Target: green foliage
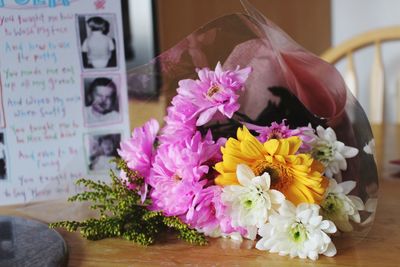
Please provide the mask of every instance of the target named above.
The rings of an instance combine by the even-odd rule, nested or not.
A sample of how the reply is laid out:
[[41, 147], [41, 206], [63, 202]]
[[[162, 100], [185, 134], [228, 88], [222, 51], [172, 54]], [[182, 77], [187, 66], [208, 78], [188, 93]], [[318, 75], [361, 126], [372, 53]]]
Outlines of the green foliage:
[[163, 223], [168, 227], [175, 229], [175, 230], [179, 231], [179, 233], [178, 237], [192, 244], [205, 245], [207, 244], [207, 241], [204, 235], [200, 234], [195, 230], [194, 229], [190, 229], [187, 225], [183, 223], [176, 217], [163, 217]]
[[[79, 230], [82, 236], [90, 240], [96, 240], [113, 237], [118, 237], [126, 239], [142, 245], [149, 245], [154, 243], [158, 239], [159, 235], [171, 229], [178, 232], [178, 237], [192, 244], [205, 245], [207, 241], [204, 235], [190, 228], [176, 217], [166, 217], [160, 212], [149, 211], [146, 207], [149, 204], [147, 200], [142, 204], [138, 192], [127, 188], [126, 183], [122, 182], [113, 171], [110, 171], [111, 185], [105, 183], [100, 181], [94, 181], [86, 179], [80, 179], [75, 182], [79, 185], [83, 185], [87, 190], [68, 199], [71, 201], [92, 202], [90, 208], [99, 212], [99, 218], [93, 218], [87, 219], [81, 222], [73, 221], [62, 221], [50, 224], [49, 227], [53, 228], [60, 227], [72, 232]], [[118, 169], [125, 171], [128, 179], [128, 183], [135, 183], [139, 189], [144, 182], [137, 172], [130, 170], [122, 159], [115, 159]]]

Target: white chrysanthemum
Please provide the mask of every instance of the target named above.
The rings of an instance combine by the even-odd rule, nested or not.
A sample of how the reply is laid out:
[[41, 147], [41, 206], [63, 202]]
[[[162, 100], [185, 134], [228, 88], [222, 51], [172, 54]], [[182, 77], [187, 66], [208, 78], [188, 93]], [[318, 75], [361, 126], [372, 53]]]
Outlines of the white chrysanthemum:
[[225, 186], [221, 196], [223, 203], [228, 207], [232, 222], [232, 227], [242, 227], [247, 229], [249, 239], [255, 239], [257, 233], [257, 229], [267, 221], [270, 214], [273, 213], [277, 205], [283, 202], [285, 198], [283, 194], [276, 190], [270, 189], [271, 179], [270, 181], [270, 176], [267, 172], [260, 176], [256, 176], [248, 166], [243, 164], [238, 164], [236, 173], [240, 185], [235, 185]]
[[321, 254], [331, 257], [336, 254], [336, 249], [330, 238], [327, 234], [336, 232], [336, 227], [330, 220], [322, 220], [322, 216], [319, 215], [319, 206], [315, 204], [302, 203], [295, 207], [290, 201], [285, 201], [279, 209], [279, 214], [271, 215], [268, 223], [262, 226], [259, 231], [259, 235], [263, 237], [256, 243], [256, 248], [260, 250], [267, 250], [273, 253], [279, 253], [279, 255], [288, 255], [292, 258], [297, 256], [303, 259], [308, 258], [314, 260], [318, 259], [318, 255]]
[[329, 187], [328, 187], [325, 199], [321, 202], [321, 213], [323, 217], [330, 220], [334, 222], [338, 229], [344, 232], [349, 232], [353, 230], [353, 226], [351, 225], [350, 220], [360, 224], [360, 219], [359, 210], [364, 210], [364, 205], [361, 199], [357, 196], [347, 195], [355, 188], [356, 184], [354, 181], [349, 181], [343, 182], [338, 184], [335, 179], [329, 179]]
[[358, 154], [358, 149], [353, 147], [347, 146], [343, 143], [337, 140], [336, 134], [333, 129], [329, 127], [325, 129], [319, 125], [316, 130], [318, 136], [313, 143], [312, 156], [319, 161], [324, 164], [325, 168], [325, 176], [332, 178], [334, 174], [338, 174], [342, 170], [347, 170], [347, 165], [346, 158], [352, 158]]
[[375, 141], [376, 140], [372, 139], [363, 147], [363, 151], [368, 154], [373, 155], [375, 154]]

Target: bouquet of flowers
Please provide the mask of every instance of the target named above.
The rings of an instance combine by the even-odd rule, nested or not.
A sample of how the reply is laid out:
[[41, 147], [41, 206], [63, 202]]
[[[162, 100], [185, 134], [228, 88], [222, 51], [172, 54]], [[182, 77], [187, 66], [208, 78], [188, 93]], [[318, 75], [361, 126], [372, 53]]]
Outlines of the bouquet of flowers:
[[[367, 188], [376, 182], [376, 170], [372, 154], [372, 137], [369, 127], [365, 129], [362, 139], [354, 132], [368, 124], [364, 114], [352, 96], [348, 95], [342, 79], [334, 68], [298, 46], [274, 25], [247, 6], [251, 16], [239, 15], [215, 22], [186, 39], [187, 49], [192, 56], [192, 65], [200, 65], [209, 59], [202, 45], [211, 45], [203, 39], [216, 39], [215, 27], [224, 30], [227, 19], [239, 20], [243, 28], [250, 29], [257, 37], [237, 42], [223, 65], [219, 61], [214, 68], [203, 67], [190, 70], [191, 64], [183, 64], [185, 45], [181, 43], [158, 59], [164, 78], [170, 76], [177, 93], [172, 99], [162, 126], [152, 118], [141, 127], [134, 129], [130, 138], [120, 143], [119, 159], [115, 159], [120, 172], [111, 172], [112, 184], [82, 179], [77, 181], [90, 189], [71, 198], [71, 200], [92, 201], [91, 207], [100, 211], [100, 217], [81, 222], [67, 221], [55, 223], [52, 227], [64, 227], [72, 231], [79, 230], [86, 238], [95, 239], [118, 236], [146, 245], [155, 242], [166, 229], [172, 228], [178, 231], [180, 237], [194, 244], [207, 244], [207, 237], [227, 237], [239, 241], [243, 239], [256, 240], [255, 248], [294, 257], [317, 259], [320, 254], [331, 256], [337, 254], [331, 236], [361, 230], [370, 220], [374, 210], [370, 208], [373, 194]], [[193, 48], [205, 53], [194, 58]], [[367, 163], [372, 166], [372, 171], [359, 167]], [[266, 86], [267, 90], [260, 90], [260, 85]], [[177, 77], [183, 77], [175, 83]]]

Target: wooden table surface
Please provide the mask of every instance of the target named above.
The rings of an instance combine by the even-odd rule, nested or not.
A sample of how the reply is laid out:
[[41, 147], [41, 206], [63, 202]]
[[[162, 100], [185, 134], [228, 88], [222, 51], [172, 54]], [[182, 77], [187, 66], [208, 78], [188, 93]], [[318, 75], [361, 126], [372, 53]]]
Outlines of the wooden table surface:
[[[76, 233], [69, 233], [63, 230], [58, 230], [67, 241], [70, 252], [69, 261], [69, 266], [164, 266], [183, 265], [206, 266], [400, 266], [400, 166], [388, 164], [389, 160], [400, 159], [400, 142], [395, 137], [400, 135], [400, 127], [389, 125], [384, 127], [375, 127], [374, 129], [377, 146], [378, 164], [380, 171], [380, 183], [378, 208], [374, 224], [368, 236], [355, 246], [345, 249], [339, 249], [337, 255], [332, 258], [322, 256], [317, 261], [293, 259], [272, 254], [254, 249], [252, 242], [246, 241], [240, 244], [227, 239], [210, 239], [209, 246], [191, 246], [182, 241], [167, 237], [163, 242], [147, 247], [139, 246], [125, 240], [109, 239], [98, 241], [88, 241], [82, 238]], [[50, 222], [70, 216], [79, 219], [88, 216], [87, 210], [80, 204], [66, 204], [63, 200], [12, 207], [0, 207], [0, 214], [17, 215], [40, 220], [46, 222]]]

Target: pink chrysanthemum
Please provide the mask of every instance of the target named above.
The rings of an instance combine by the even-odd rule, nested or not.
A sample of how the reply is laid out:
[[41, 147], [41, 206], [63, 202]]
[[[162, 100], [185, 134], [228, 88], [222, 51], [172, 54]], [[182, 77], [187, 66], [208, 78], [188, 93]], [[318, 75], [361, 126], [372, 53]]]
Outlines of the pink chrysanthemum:
[[[132, 133], [132, 137], [129, 139], [120, 143], [120, 149], [118, 149], [118, 153], [122, 159], [126, 161], [128, 167], [133, 170], [137, 171], [145, 180], [145, 187], [149, 175], [151, 166], [154, 158], [154, 150], [153, 145], [155, 141], [159, 127], [159, 123], [154, 119], [152, 119], [147, 122], [141, 127], [134, 129]], [[134, 190], [137, 186], [128, 183], [127, 185], [130, 189]], [[120, 178], [126, 181], [126, 175], [122, 174]], [[140, 191], [147, 192], [147, 188]]]
[[197, 107], [197, 112], [198, 118], [196, 122], [197, 127], [203, 125], [210, 121], [217, 112], [218, 111], [226, 117], [231, 118], [234, 112], [238, 110], [240, 106], [238, 102], [239, 95], [238, 94], [243, 88], [243, 86], [251, 71], [251, 66], [240, 70], [238, 66], [235, 70], [223, 71], [220, 63], [218, 63], [214, 71], [207, 68], [204, 68], [197, 71], [198, 72], [199, 80], [186, 79], [179, 82], [178, 94], [179, 94]]
[[208, 182], [205, 178], [210, 169], [208, 162], [212, 160], [215, 156], [219, 154], [220, 146], [213, 141], [210, 131], [203, 140], [199, 131], [191, 138], [178, 143], [162, 145], [160, 146], [152, 168], [152, 173], [150, 176], [150, 184], [153, 188], [151, 193], [151, 197], [153, 201], [153, 210], [160, 210], [167, 216], [180, 216], [185, 215], [191, 205], [196, 194], [198, 194]]
[[163, 144], [172, 144], [192, 137], [196, 131], [196, 120], [194, 117], [194, 113], [196, 112], [197, 108], [191, 103], [182, 98], [179, 94], [173, 98], [172, 102], [173, 106], [168, 107], [167, 111], [167, 115], [165, 118], [165, 126], [162, 130], [162, 134], [160, 137], [160, 142]]
[[299, 151], [304, 152], [311, 150], [311, 142], [315, 141], [315, 137], [314, 130], [310, 127], [299, 127], [295, 129], [290, 129], [288, 125], [287, 126], [285, 118], [280, 124], [274, 122], [269, 126], [260, 126], [248, 123], [244, 123], [248, 129], [256, 131], [260, 135], [256, 138], [263, 143], [271, 139], [283, 139], [288, 138], [292, 136], [298, 136], [302, 140], [302, 144]]
[[231, 219], [228, 214], [228, 209], [223, 203], [221, 199], [222, 188], [219, 186], [210, 186], [200, 191], [197, 195], [196, 195], [190, 208], [184, 220], [187, 223], [192, 227], [208, 236], [214, 237], [218, 237], [222, 235], [228, 235], [234, 232], [238, 232], [239, 234], [244, 236], [246, 234], [246, 230], [232, 227]]
[[226, 208], [222, 203], [220, 195], [221, 195], [222, 188], [218, 186], [211, 186], [205, 189], [204, 189], [196, 195], [190, 208], [186, 216], [185, 221], [192, 227], [203, 233], [208, 236], [216, 237], [221, 236], [222, 233], [220, 225], [220, 220], [217, 215], [224, 215], [220, 213], [222, 213]]

